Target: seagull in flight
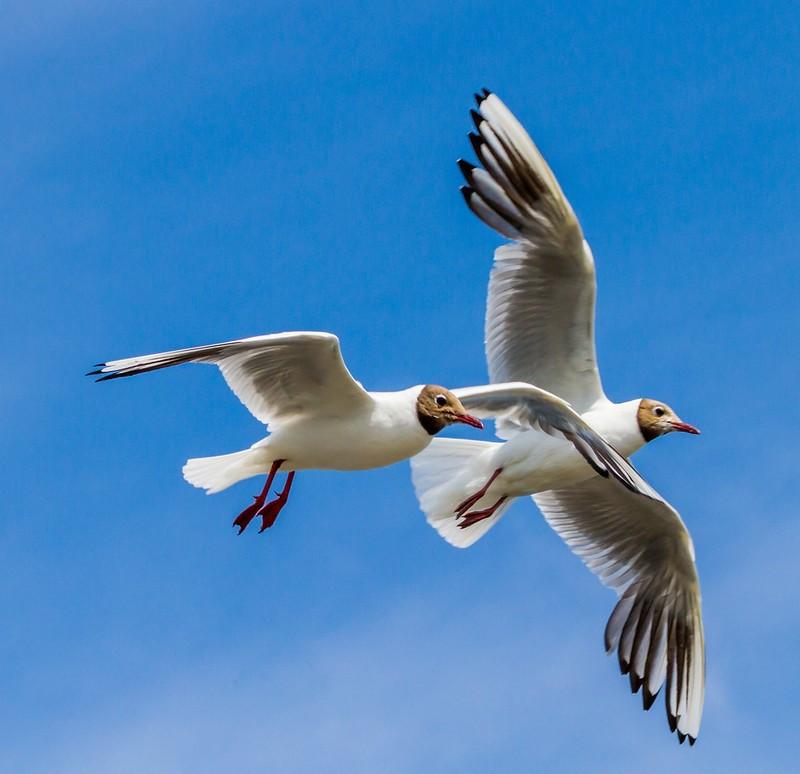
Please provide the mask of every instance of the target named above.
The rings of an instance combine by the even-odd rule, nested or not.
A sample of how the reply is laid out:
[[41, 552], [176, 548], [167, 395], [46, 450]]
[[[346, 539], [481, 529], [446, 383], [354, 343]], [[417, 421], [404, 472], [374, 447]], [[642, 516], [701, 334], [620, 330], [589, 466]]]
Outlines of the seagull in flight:
[[[670, 729], [694, 745], [699, 730], [704, 700], [705, 658], [700, 589], [692, 540], [677, 511], [641, 478], [631, 487], [619, 477], [577, 464], [576, 445], [531, 429], [539, 422], [497, 396], [458, 394], [466, 409], [495, 419], [496, 433], [505, 443], [438, 439], [411, 461], [413, 481], [420, 504], [430, 524], [451, 544], [465, 548], [487, 533], [516, 498], [531, 495], [550, 525], [605, 585], [615, 590], [619, 598], [604, 632], [607, 652], [617, 651], [621, 673], [629, 675], [632, 692], [641, 690], [644, 708], [649, 709], [666, 680], [665, 701]], [[625, 458], [656, 438], [675, 432], [698, 434], [699, 430], [684, 421], [663, 401], [645, 398], [613, 403], [603, 391], [597, 362], [594, 331], [596, 286], [594, 258], [576, 217], [554, 175], [522, 125], [496, 95], [484, 90], [471, 114], [475, 127], [469, 138], [481, 167], [459, 160], [466, 184], [461, 190], [468, 207], [483, 222], [512, 241], [496, 249], [489, 285], [485, 325], [486, 354], [491, 382], [528, 382], [560, 398]]]
[[[260, 422], [266, 424], [269, 434], [244, 450], [218, 456], [190, 459], [183, 467], [184, 478], [191, 484], [214, 494], [241, 480], [266, 474], [266, 483], [254, 503], [242, 511], [233, 522], [241, 534], [256, 516], [261, 516], [261, 532], [272, 526], [288, 499], [296, 471], [308, 469], [361, 470], [391, 465], [421, 452], [442, 429], [458, 422], [483, 430], [482, 421], [468, 412], [455, 393], [435, 384], [418, 385], [395, 392], [368, 392], [352, 377], [343, 360], [337, 336], [324, 332], [290, 332], [257, 336], [221, 343], [104, 362], [89, 373], [103, 381], [131, 376], [190, 362], [217, 364], [231, 390]], [[637, 472], [563, 401], [530, 385], [500, 385], [466, 388], [465, 393], [475, 402], [482, 396], [493, 401], [502, 400], [576, 446], [582, 464], [618, 478], [624, 486], [635, 488], [639, 485]], [[287, 473], [284, 486], [273, 500], [266, 500], [278, 471]], [[479, 410], [492, 408], [476, 403]]]

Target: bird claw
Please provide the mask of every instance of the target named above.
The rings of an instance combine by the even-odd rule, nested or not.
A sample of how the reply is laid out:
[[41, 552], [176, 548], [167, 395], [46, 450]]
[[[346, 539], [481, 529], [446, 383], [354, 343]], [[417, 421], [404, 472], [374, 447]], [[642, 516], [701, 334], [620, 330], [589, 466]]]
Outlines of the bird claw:
[[288, 494], [294, 477], [294, 471], [290, 472], [283, 490], [280, 493], [276, 492], [277, 498], [269, 503], [264, 504], [275, 476], [278, 470], [285, 460], [275, 460], [270, 469], [264, 488], [260, 494], [253, 497], [254, 503], [241, 512], [234, 521], [233, 525], [239, 528], [238, 534], [241, 535], [256, 515], [261, 515], [263, 520], [260, 532], [274, 524], [275, 519], [288, 498]]
[[505, 495], [499, 499], [491, 506], [485, 509], [470, 512], [463, 514], [459, 514], [459, 518], [464, 518], [461, 522], [456, 525], [461, 529], [465, 529], [485, 519], [492, 517], [507, 498]]
[[279, 514], [286, 502], [287, 498], [279, 494], [278, 498], [268, 503], [259, 510], [258, 514], [262, 519], [262, 525], [259, 530], [259, 534], [273, 526]]
[[494, 510], [495, 509], [490, 508], [478, 511], [474, 511], [459, 515], [463, 520], [457, 525], [460, 529], [464, 529], [473, 525], [491, 516]]
[[242, 534], [252, 520], [258, 513], [261, 507], [261, 503], [257, 496], [253, 505], [249, 506], [240, 513], [233, 522], [233, 526], [237, 526], [239, 530], [238, 534]]
[[470, 496], [463, 501], [456, 507], [455, 512], [458, 517], [464, 516], [470, 508], [477, 504], [483, 496], [483, 493], [479, 492]]
[[462, 517], [466, 515], [470, 508], [476, 505], [479, 501], [485, 497], [489, 489], [495, 480], [502, 472], [503, 468], [498, 468], [493, 473], [481, 489], [469, 496], [458, 505], [456, 507], [454, 511], [457, 517]]

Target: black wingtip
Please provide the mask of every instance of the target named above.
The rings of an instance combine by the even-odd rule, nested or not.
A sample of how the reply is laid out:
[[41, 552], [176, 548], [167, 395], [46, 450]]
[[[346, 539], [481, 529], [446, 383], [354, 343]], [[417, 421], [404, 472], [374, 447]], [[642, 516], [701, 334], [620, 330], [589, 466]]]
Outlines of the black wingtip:
[[480, 130], [480, 125], [484, 120], [480, 113], [479, 113], [473, 109], [470, 111], [470, 115], [474, 124], [476, 129]]
[[93, 370], [85, 373], [86, 376], [91, 376], [103, 373], [102, 369], [96, 369], [98, 370]]
[[461, 172], [467, 181], [468, 183], [472, 183], [472, 173], [476, 166], [462, 158], [457, 160], [457, 164]]
[[116, 373], [109, 373], [95, 380], [97, 382], [101, 382], [113, 379], [122, 376], [122, 374]]
[[679, 741], [679, 742], [682, 746], [686, 740], [687, 736], [681, 732], [677, 730], [677, 734]]
[[467, 136], [474, 151], [480, 160], [482, 160], [481, 152], [482, 150], [483, 141], [481, 137], [473, 132], [469, 132]]
[[644, 711], [649, 711], [653, 704], [658, 694], [658, 691], [654, 694], [650, 692], [646, 685], [642, 692], [642, 699], [643, 707]]
[[677, 728], [677, 718], [669, 712], [668, 715], [668, 724], [671, 732], [675, 732]]
[[642, 679], [633, 670], [629, 672], [629, 678], [631, 690], [633, 694], [637, 693], [642, 685]]
[[463, 185], [458, 188], [468, 206], [470, 205], [470, 201], [471, 195], [475, 192], [471, 187], [466, 185]]
[[630, 665], [618, 652], [618, 658], [620, 671], [622, 675], [628, 674], [630, 670]]
[[481, 104], [487, 97], [491, 96], [492, 92], [486, 88], [482, 88], [480, 92], [477, 92], [473, 95], [477, 105], [480, 107]]
[[690, 736], [692, 735], [687, 735], [687, 737], [689, 741], [690, 746], [694, 746], [696, 742], [696, 737]]

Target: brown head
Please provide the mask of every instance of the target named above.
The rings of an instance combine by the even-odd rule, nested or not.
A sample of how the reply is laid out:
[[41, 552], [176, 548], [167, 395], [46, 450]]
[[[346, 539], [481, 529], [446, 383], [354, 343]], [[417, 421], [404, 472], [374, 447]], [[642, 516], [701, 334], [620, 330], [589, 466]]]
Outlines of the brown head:
[[451, 392], [445, 388], [437, 385], [426, 385], [421, 389], [416, 402], [417, 416], [422, 427], [431, 435], [435, 435], [445, 427], [454, 423], [463, 423], [483, 430], [483, 424], [479, 419], [468, 414], [458, 398]]
[[665, 434], [676, 431], [694, 434], [700, 434], [699, 430], [693, 426], [682, 421], [667, 404], [650, 399], [641, 399], [637, 414], [637, 419], [640, 430], [646, 442]]

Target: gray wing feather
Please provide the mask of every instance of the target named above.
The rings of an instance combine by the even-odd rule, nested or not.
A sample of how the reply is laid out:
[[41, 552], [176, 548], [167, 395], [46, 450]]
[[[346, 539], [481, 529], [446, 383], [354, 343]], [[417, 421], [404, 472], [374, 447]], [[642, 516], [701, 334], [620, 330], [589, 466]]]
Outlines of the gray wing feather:
[[370, 399], [369, 395], [348, 371], [341, 355], [338, 338], [333, 334], [322, 332], [292, 332], [266, 335], [101, 363], [99, 369], [89, 373], [102, 375], [99, 381], [130, 376], [190, 362], [217, 364], [231, 389], [256, 418], [265, 423], [309, 412], [321, 415], [351, 411]]
[[665, 701], [669, 725], [683, 743], [685, 737], [693, 744], [699, 731], [704, 699], [705, 658], [700, 589], [691, 538], [677, 512], [653, 490], [655, 497], [647, 498], [638, 497], [611, 481], [594, 478], [572, 488], [535, 494], [533, 498], [550, 525], [603, 583], [616, 591], [619, 599], [608, 621], [605, 632], [605, 645], [608, 652], [617, 651], [621, 673], [629, 675], [631, 689], [635, 693], [641, 688], [644, 708], [648, 710], [666, 680]]

